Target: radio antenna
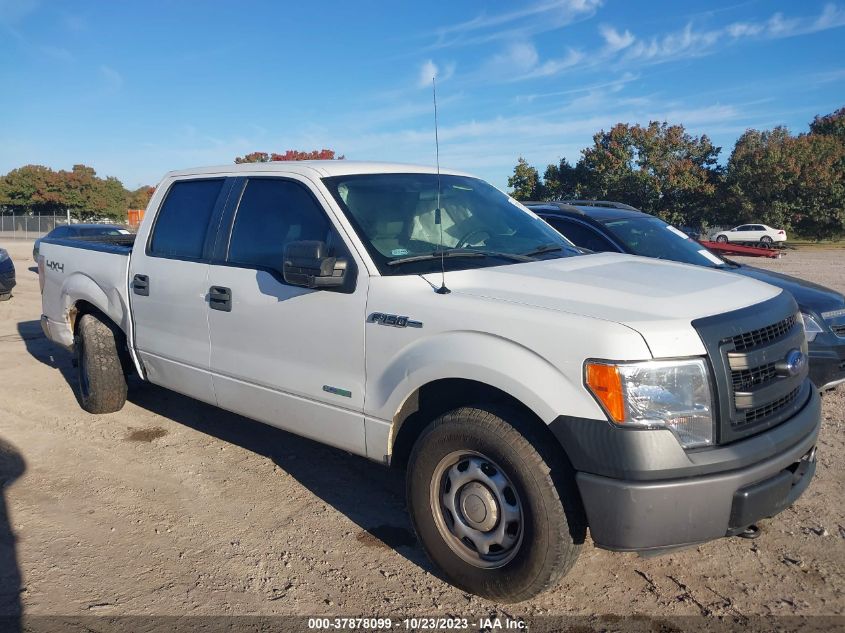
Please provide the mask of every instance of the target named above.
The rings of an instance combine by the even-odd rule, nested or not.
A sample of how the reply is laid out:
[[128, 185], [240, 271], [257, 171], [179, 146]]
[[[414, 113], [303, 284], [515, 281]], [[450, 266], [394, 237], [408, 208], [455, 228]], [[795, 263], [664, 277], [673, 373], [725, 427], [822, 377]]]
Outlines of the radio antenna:
[[441, 258], [441, 286], [434, 291], [439, 294], [449, 294], [451, 291], [446, 287], [445, 280], [445, 254], [443, 248], [443, 234], [442, 211], [440, 206], [441, 196], [441, 183], [439, 157], [439, 146], [438, 123], [436, 93], [436, 79], [434, 74], [432, 80], [435, 132], [436, 161], [437, 179], [437, 191], [435, 215], [435, 223], [439, 225], [439, 247]]

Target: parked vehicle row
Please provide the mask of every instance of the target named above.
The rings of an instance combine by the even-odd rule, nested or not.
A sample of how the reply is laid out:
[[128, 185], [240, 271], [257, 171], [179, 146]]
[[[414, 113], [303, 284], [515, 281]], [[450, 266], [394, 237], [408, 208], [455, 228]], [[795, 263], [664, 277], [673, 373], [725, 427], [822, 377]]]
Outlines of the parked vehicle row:
[[582, 201], [565, 202], [528, 202], [526, 205], [577, 246], [596, 252], [620, 252], [713, 268], [750, 277], [773, 285], [791, 293], [799, 305], [809, 347], [810, 377], [819, 389], [829, 389], [845, 382], [845, 298], [842, 294], [814, 283], [729, 260], [703, 246], [690, 238], [683, 232], [655, 217], [641, 212], [627, 205], [609, 206], [616, 203], [595, 204]]
[[753, 523], [789, 507], [807, 488], [815, 470], [821, 399], [808, 378], [807, 345], [801, 313], [791, 294], [751, 278], [702, 267], [611, 252], [586, 255], [527, 208], [486, 183], [465, 173], [394, 164], [330, 161], [233, 165], [172, 172], [157, 186], [137, 235], [118, 240], [44, 239], [38, 257], [43, 307], [42, 326], [49, 339], [76, 351], [81, 406], [94, 414], [117, 411], [127, 398], [127, 370], [155, 384], [382, 463], [405, 468], [411, 522], [428, 556], [456, 586], [493, 599], [518, 602], [553, 586], [574, 566], [589, 528], [594, 544], [611, 550], [657, 552], [745, 532]]

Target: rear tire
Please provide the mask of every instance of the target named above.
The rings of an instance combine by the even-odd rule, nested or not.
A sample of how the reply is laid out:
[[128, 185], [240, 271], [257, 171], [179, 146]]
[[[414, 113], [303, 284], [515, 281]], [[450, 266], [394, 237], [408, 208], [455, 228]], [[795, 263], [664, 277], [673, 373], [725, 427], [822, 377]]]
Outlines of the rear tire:
[[723, 235], [719, 235], [716, 237], [716, 241], [720, 243], [726, 243], [729, 241], [728, 240], [727, 236]]
[[585, 537], [586, 521], [571, 467], [565, 457], [559, 453], [514, 410], [471, 408], [466, 407], [448, 412], [431, 423], [416, 442], [409, 461], [407, 473], [407, 493], [410, 516], [415, 530], [429, 558], [454, 585], [485, 598], [506, 602], [519, 602], [530, 598], [554, 586], [575, 564]]
[[102, 321], [92, 314], [85, 314], [80, 318], [75, 338], [80, 404], [88, 413], [101, 414], [119, 411], [125, 403], [128, 389], [120, 352], [123, 337], [115, 327]]
[[770, 245], [773, 243], [773, 238], [767, 235], [765, 235], [760, 238], [760, 242], [768, 247]]

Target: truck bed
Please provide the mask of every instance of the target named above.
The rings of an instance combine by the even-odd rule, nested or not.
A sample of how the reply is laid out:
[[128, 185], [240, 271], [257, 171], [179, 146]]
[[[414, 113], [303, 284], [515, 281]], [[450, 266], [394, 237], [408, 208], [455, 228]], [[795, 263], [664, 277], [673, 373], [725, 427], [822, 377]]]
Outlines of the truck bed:
[[83, 301], [106, 314], [128, 334], [130, 326], [128, 303], [128, 278], [129, 262], [135, 239], [135, 234], [124, 235], [63, 238], [47, 238], [42, 241], [39, 248], [39, 268], [42, 272], [42, 323], [49, 338], [67, 347], [73, 344], [72, 325], [76, 302]]

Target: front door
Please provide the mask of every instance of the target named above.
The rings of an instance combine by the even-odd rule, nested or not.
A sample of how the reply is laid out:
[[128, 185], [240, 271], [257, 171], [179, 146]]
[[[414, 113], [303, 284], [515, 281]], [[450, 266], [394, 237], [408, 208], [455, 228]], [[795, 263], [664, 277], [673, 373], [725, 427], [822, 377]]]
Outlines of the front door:
[[363, 413], [364, 395], [364, 330], [368, 278], [359, 262], [352, 267], [349, 286], [341, 289], [315, 290], [285, 284], [281, 271], [286, 243], [303, 240], [322, 240], [339, 256], [352, 257], [319, 200], [319, 193], [306, 181], [292, 178], [252, 177], [246, 180], [236, 208], [230, 209], [223, 223], [231, 227], [228, 241], [219, 245], [215, 255], [222, 261], [213, 261], [209, 269], [211, 366], [219, 406], [314, 439], [361, 454], [365, 454]]

